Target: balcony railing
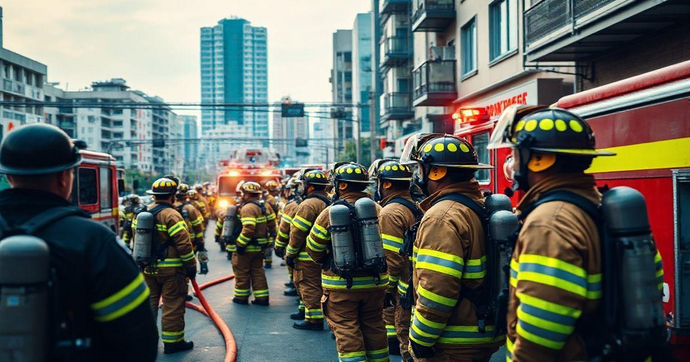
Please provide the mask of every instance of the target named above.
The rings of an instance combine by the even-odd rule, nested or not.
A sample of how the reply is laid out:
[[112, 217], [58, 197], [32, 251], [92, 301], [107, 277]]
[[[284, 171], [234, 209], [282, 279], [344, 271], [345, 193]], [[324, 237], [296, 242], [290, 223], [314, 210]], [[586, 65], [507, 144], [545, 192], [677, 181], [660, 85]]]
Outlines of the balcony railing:
[[383, 19], [384, 15], [386, 17], [392, 13], [397, 12], [404, 12], [409, 8], [411, 0], [380, 0], [379, 7], [379, 12], [382, 17], [382, 22], [386, 20]]
[[413, 71], [414, 87], [414, 106], [444, 106], [448, 105], [457, 98], [456, 83], [456, 60], [432, 60], [424, 63]]
[[410, 93], [386, 93], [381, 96], [381, 114], [382, 120], [399, 120], [412, 118], [414, 116], [414, 112], [412, 108], [411, 97]]
[[444, 30], [456, 19], [455, 0], [413, 0], [412, 19], [412, 31], [419, 32], [436, 32]]
[[[638, 37], [658, 32], [665, 27], [686, 23], [690, 12], [687, 7], [680, 7], [676, 1], [634, 0], [542, 0], [524, 12], [525, 40], [525, 51], [528, 61], [572, 61], [588, 58], [614, 47], [620, 46], [622, 42], [629, 42]], [[626, 29], [623, 34], [620, 29]]]
[[384, 38], [381, 43], [380, 47], [381, 55], [381, 60], [380, 67], [385, 69], [392, 66], [404, 63], [410, 60], [412, 56], [411, 39], [408, 37], [393, 36], [393, 37]]

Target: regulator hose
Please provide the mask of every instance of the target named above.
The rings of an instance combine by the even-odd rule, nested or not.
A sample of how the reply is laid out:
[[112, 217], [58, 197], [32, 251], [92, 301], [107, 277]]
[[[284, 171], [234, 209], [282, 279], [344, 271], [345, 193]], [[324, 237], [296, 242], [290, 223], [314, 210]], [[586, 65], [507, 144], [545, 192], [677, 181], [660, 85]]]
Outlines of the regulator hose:
[[[209, 304], [201, 292], [203, 288], [218, 284], [224, 281], [234, 278], [234, 274], [205, 284], [200, 288], [195, 279], [191, 280], [194, 291], [207, 315], [211, 318], [218, 329], [221, 333], [225, 341], [226, 347], [226, 353], [224, 362], [235, 362], [237, 358], [237, 347], [234, 336], [225, 322], [219, 317], [215, 311]], [[186, 303], [189, 308], [202, 312], [198, 309], [198, 306], [192, 303]]]

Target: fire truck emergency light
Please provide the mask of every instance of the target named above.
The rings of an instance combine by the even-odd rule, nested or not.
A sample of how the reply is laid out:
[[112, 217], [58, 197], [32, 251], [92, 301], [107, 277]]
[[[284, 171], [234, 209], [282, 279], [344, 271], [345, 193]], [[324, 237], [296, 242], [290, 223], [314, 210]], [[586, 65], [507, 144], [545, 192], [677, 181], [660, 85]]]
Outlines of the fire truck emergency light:
[[489, 121], [490, 118], [486, 108], [481, 107], [479, 108], [462, 108], [455, 112], [452, 117], [457, 123], [462, 124], [474, 124]]
[[229, 176], [233, 176], [234, 177], [238, 176], [241, 174], [237, 171], [233, 170], [234, 171], [230, 171], [228, 174]]

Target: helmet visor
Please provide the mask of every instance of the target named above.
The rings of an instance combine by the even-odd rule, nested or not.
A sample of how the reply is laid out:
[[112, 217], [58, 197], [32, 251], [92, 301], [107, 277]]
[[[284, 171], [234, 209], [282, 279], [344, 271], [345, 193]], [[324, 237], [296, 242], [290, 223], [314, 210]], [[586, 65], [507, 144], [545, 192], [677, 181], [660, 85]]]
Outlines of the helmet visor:
[[513, 147], [517, 145], [511, 141], [513, 134], [513, 124], [525, 115], [547, 107], [542, 105], [530, 106], [516, 104], [508, 107], [503, 111], [491, 135], [491, 137], [487, 146], [488, 149], [496, 149]]
[[430, 139], [445, 136], [441, 133], [418, 133], [411, 136], [406, 142], [401, 155], [400, 159], [400, 163], [404, 165], [410, 165], [416, 163], [418, 160], [419, 149], [424, 143]]

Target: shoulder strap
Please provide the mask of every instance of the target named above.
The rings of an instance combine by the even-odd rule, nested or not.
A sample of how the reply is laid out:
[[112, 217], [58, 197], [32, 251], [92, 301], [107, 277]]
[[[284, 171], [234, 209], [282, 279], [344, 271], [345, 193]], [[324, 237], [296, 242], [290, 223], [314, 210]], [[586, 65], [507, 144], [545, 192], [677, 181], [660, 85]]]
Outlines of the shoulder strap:
[[442, 201], [448, 200], [460, 203], [469, 208], [476, 213], [483, 222], [486, 217], [486, 213], [485, 208], [469, 197], [465, 195], [458, 193], [451, 193], [444, 196], [432, 203], [432, 206]]
[[598, 226], [601, 219], [601, 211], [598, 205], [589, 200], [583, 196], [573, 192], [562, 190], [555, 190], [546, 193], [526, 209], [520, 216], [523, 220], [530, 213], [540, 205], [550, 202], [557, 201], [563, 201], [575, 205], [587, 213]]
[[423, 215], [423, 214], [416, 204], [409, 200], [401, 197], [397, 197], [390, 200], [389, 203], [397, 203], [402, 205], [408, 208], [415, 216], [417, 220], [421, 219]]
[[157, 204], [155, 207], [148, 211], [155, 217], [158, 214], [163, 210], [167, 208], [173, 208], [169, 205], [165, 204]]
[[331, 201], [327, 198], [321, 195], [313, 194], [308, 196], [304, 199], [304, 200], [312, 198], [316, 198], [322, 201], [328, 206], [331, 204]]
[[27, 221], [20, 225], [12, 227], [5, 219], [0, 216], [0, 237], [4, 237], [5, 233], [11, 233], [12, 231], [25, 234], [32, 235], [34, 234], [43, 228], [59, 220], [69, 216], [80, 216], [85, 218], [89, 218], [91, 217], [82, 210], [72, 206], [64, 206], [49, 209], [36, 215]]
[[255, 205], [259, 207], [261, 211], [262, 215], [266, 215], [267, 210], [264, 204], [260, 202], [256, 201], [247, 201], [247, 203], [250, 203]]

